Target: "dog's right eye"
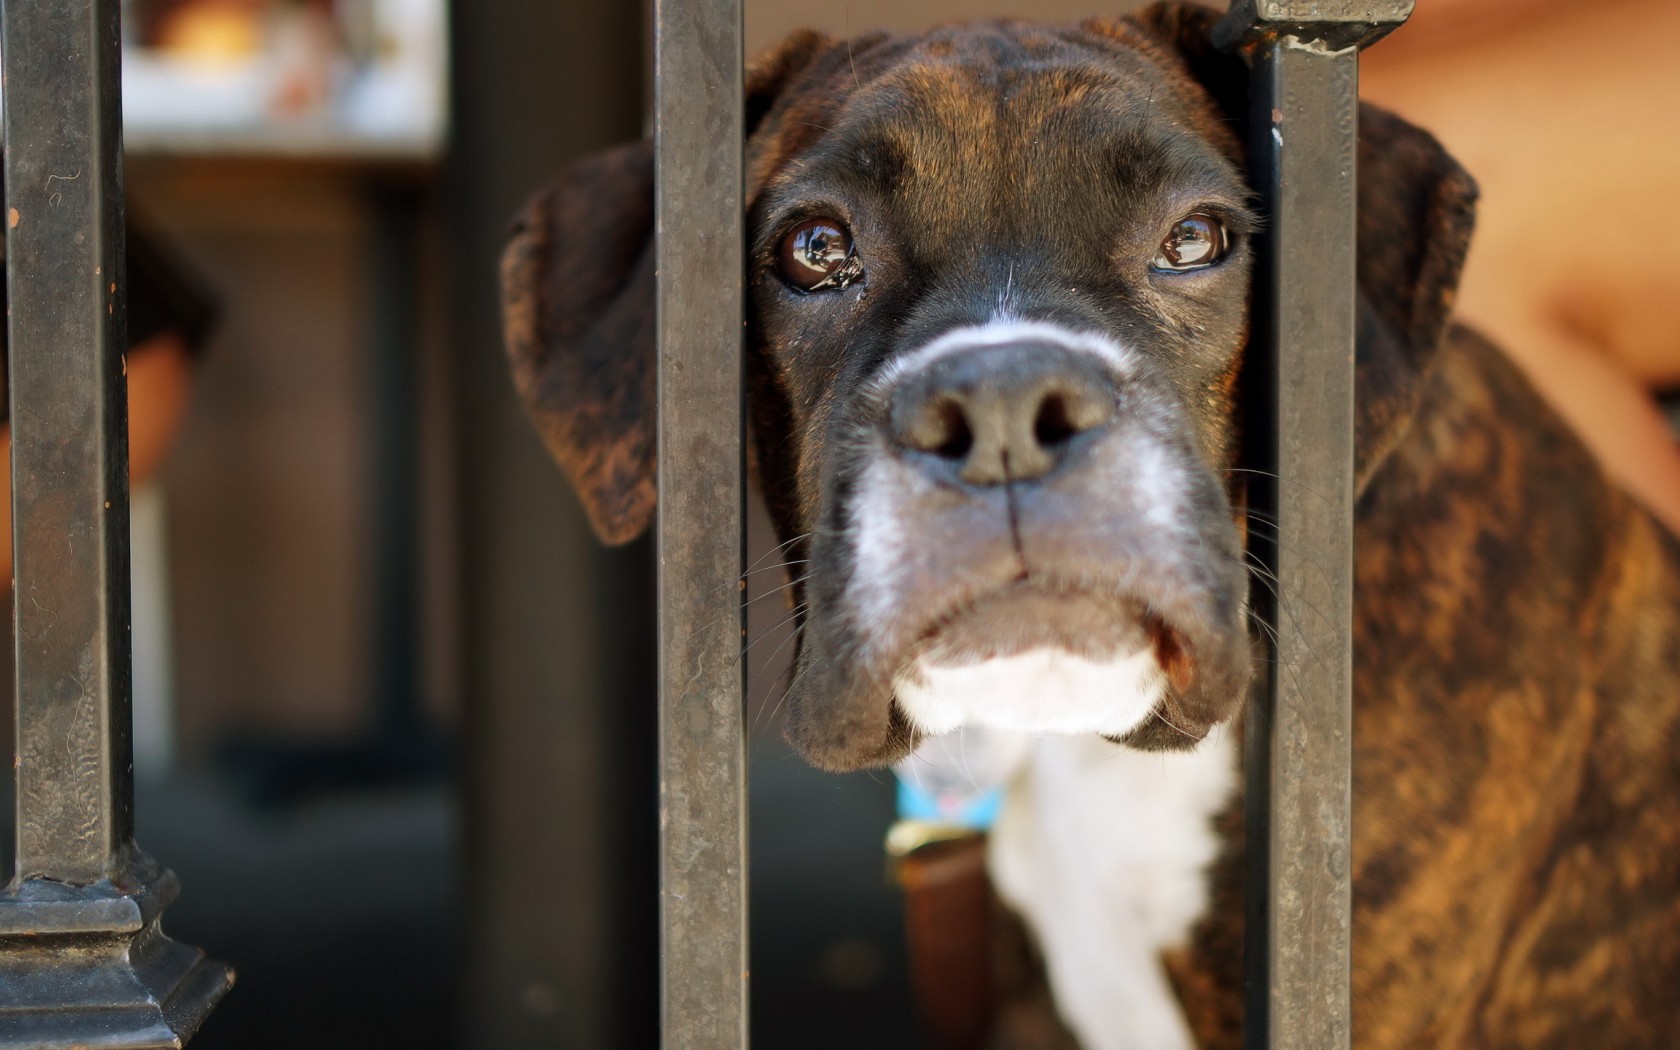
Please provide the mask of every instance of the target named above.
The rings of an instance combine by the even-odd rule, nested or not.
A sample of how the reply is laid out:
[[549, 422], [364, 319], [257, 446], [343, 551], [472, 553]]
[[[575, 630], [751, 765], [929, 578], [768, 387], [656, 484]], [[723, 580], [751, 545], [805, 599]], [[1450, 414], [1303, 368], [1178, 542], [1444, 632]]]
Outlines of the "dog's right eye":
[[807, 219], [794, 227], [784, 236], [778, 251], [778, 271], [782, 279], [792, 287], [807, 292], [843, 288], [862, 276], [862, 266], [855, 254], [851, 235], [840, 222], [828, 218]]

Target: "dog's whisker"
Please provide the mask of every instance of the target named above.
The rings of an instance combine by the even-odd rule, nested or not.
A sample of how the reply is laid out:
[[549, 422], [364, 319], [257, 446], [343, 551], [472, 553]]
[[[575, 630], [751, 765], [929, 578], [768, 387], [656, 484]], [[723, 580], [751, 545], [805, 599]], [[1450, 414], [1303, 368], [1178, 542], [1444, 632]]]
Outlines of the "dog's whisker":
[[1245, 562], [1247, 569], [1259, 576], [1263, 582], [1267, 582], [1275, 599], [1279, 601], [1281, 607], [1286, 594], [1290, 601], [1306, 607], [1317, 616], [1320, 622], [1333, 631], [1339, 629], [1325, 614], [1303, 596], [1299, 588], [1288, 588], [1275, 574], [1257, 561]]
[[[744, 615], [751, 606], [767, 598], [783, 594], [791, 588], [808, 581], [814, 574], [809, 573], [757, 594], [742, 603], [738, 607]], [[721, 616], [702, 622], [684, 640], [691, 641], [722, 621], [725, 617]]]
[[803, 540], [811, 538], [815, 532], [807, 531], [778, 544], [763, 554], [749, 566], [749, 570], [755, 568], [769, 558], [788, 547]]
[[[1318, 572], [1327, 584], [1334, 586], [1334, 581], [1326, 569], [1311, 554], [1283, 541], [1278, 534], [1278, 526], [1267, 522], [1261, 524], [1273, 530], [1264, 537], [1267, 541], [1281, 550], [1295, 556]], [[1245, 549], [1242, 553], [1245, 557], [1255, 557], [1254, 551]]]
[[[766, 666], [774, 666], [777, 657], [789, 643], [798, 638], [804, 626], [800, 625], [795, 627], [769, 655], [764, 662]], [[776, 712], [785, 700], [791, 688], [791, 667], [787, 673], [789, 690], [784, 690], [782, 697], [771, 707], [768, 718], [773, 720]], [[751, 730], [756, 733], [759, 723], [765, 716], [761, 706], [759, 715], [755, 719]], [[772, 684], [766, 691], [773, 687], [775, 681], [781, 679], [784, 675], [775, 675], [771, 680]]]
[[968, 760], [966, 744], [966, 738], [959, 735], [957, 743], [959, 760], [964, 774], [970, 785], [978, 795], [986, 790], [978, 784]]
[[[793, 670], [790, 666], [785, 674], [770, 676], [766, 691], [773, 690], [778, 680], [786, 681], [782, 693], [767, 709], [761, 702], [747, 735], [757, 738], [760, 724], [774, 725], [775, 719], [791, 692]], [[804, 630], [804, 624], [795, 624], [793, 628], [769, 655], [763, 664], [766, 668], [773, 667], [778, 656], [789, 643], [796, 641]], [[747, 651], [786, 625], [785, 619], [782, 624], [763, 633], [742, 650], [741, 659], [747, 655]], [[758, 747], [763, 743], [760, 738], [754, 745], [752, 755], [756, 756]]]
[[786, 627], [790, 624], [795, 624], [807, 610], [807, 603], [800, 603], [784, 617], [761, 631], [754, 633], [758, 635], [740, 649], [735, 658], [737, 662], [745, 658], [751, 650], [776, 632]]
[[[1256, 624], [1271, 640], [1271, 653], [1277, 654], [1263, 662], [1267, 665], [1278, 668], [1288, 675], [1296, 693], [1300, 694], [1304, 691], [1294, 662], [1283, 659], [1280, 638], [1275, 627], [1258, 616], [1250, 617], [1250, 622]], [[1307, 653], [1322, 666], [1316, 653], [1309, 644]]]
[[1201, 738], [1183, 729], [1171, 721], [1158, 706], [1151, 708], [1151, 715], [1160, 721], [1171, 729], [1189, 739], [1200, 742]]
[[[1298, 618], [1291, 609], [1274, 577], [1268, 580], [1265, 575], [1257, 574], [1255, 578], [1270, 591], [1281, 614], [1287, 618], [1296, 638], [1304, 643], [1308, 654], [1319, 667], [1327, 667], [1317, 650], [1311, 645], [1307, 635]], [[1309, 603], [1299, 600], [1315, 612], [1327, 627], [1334, 628], [1328, 619]], [[1274, 631], [1272, 636], [1274, 645], [1280, 644], [1281, 640]], [[1287, 596], [1292, 599], [1298, 598], [1291, 592]], [[1250, 565], [1251, 569], [1258, 568]]]
[[749, 570], [737, 578], [743, 580], [759, 575], [780, 570], [787, 570], [794, 566], [808, 564], [809, 559], [793, 559], [760, 568]]
[[[810, 539], [815, 533], [805, 532], [778, 544], [762, 554], [750, 564], [742, 575], [747, 575], [757, 570], [761, 571], [761, 567], [769, 560], [780, 554], [787, 552], [792, 545]], [[777, 564], [797, 563], [806, 559], [784, 559], [770, 566], [772, 568]]]
[[815, 573], [808, 572], [801, 576], [756, 594], [747, 601], [742, 603], [742, 608], [746, 609], [764, 599], [779, 595], [810, 580]]
[[731, 581], [719, 585], [704, 593], [702, 597], [709, 597], [733, 585], [740, 589], [741, 585], [751, 577], [777, 571], [784, 571], [794, 566], [808, 564], [808, 559], [798, 559], [793, 561], [783, 562], [756, 569], [750, 569]]
[[1225, 474], [1250, 474], [1270, 478], [1284, 484], [1291, 485], [1313, 496], [1328, 505], [1333, 505], [1331, 501], [1321, 493], [1302, 483], [1293, 479], [1285, 477], [1273, 472], [1250, 468], [1225, 468]]
[[925, 762], [925, 758], [920, 757], [916, 751], [911, 753], [912, 762], [902, 764], [902, 767], [909, 771], [915, 791], [926, 796], [926, 788], [922, 785], [917, 768], [918, 763]]
[[[1299, 687], [1298, 679], [1294, 679], [1292, 665], [1278, 657], [1269, 657], [1261, 661], [1264, 666], [1272, 667], [1291, 675], [1298, 691]], [[1276, 630], [1264, 621], [1257, 618], [1253, 622], [1271, 641], [1270, 652], [1278, 653]], [[1259, 693], [1253, 693], [1250, 699], [1258, 699]]]

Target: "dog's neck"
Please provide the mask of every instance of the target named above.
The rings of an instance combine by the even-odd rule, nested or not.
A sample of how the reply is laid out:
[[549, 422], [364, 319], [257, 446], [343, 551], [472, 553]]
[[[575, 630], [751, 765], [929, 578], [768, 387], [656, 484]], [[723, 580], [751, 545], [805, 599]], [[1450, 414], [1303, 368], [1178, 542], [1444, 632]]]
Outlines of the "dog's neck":
[[1207, 869], [1221, 848], [1212, 823], [1237, 785], [1236, 740], [1231, 730], [1220, 727], [1193, 752], [1147, 753], [1120, 747], [1096, 737], [1044, 737], [1033, 740], [1024, 770], [1012, 783], [991, 838], [989, 864], [998, 892], [1025, 920], [1041, 947], [1062, 1016], [1086, 1050], [1190, 1050], [1194, 1043], [1162, 963], [1162, 952], [1186, 942], [1193, 924], [1208, 906]]

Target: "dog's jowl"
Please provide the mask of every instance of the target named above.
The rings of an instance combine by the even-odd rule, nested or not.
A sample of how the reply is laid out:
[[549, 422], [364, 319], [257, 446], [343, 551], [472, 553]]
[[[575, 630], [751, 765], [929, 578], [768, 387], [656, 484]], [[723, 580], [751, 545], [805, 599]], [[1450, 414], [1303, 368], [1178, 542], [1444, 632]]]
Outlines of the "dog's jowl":
[[[1270, 525], [1245, 514], [1238, 450], [1255, 238], [1264, 227], [1243, 174], [1246, 68], [1208, 44], [1211, 11], [1170, 3], [1131, 18], [1064, 27], [995, 23], [844, 41], [797, 34], [755, 65], [747, 83], [749, 382], [755, 476], [793, 561], [808, 561], [787, 732], [809, 761], [836, 771], [895, 762], [925, 737], [969, 725], [1033, 735], [992, 842], [992, 873], [1041, 951], [1060, 1022], [1088, 1049], [1240, 1046], [1241, 844], [1234, 729], [1253, 671], [1245, 537]], [[1656, 1047], [1680, 1045], [1680, 553], [1674, 539], [1603, 481], [1589, 457], [1491, 346], [1449, 322], [1451, 297], [1470, 232], [1473, 184], [1425, 133], [1370, 108], [1361, 113], [1355, 658], [1355, 1040], [1360, 1047]], [[630, 539], [653, 515], [652, 149], [645, 142], [576, 164], [522, 213], [503, 265], [509, 349], [521, 394], [604, 539]], [[1000, 1045], [1041, 1045], [1009, 1003], [994, 1034]], [[1285, 618], [1315, 615], [1282, 594]]]

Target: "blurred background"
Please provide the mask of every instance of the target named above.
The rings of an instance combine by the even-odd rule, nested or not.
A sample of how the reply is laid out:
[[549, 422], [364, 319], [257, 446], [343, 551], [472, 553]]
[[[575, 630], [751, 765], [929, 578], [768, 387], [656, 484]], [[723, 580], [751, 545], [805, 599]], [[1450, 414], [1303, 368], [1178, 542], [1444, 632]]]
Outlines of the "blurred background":
[[[128, 0], [124, 99], [131, 218], [217, 319], [194, 347], [172, 454], [134, 493], [135, 669], [139, 843], [180, 874], [186, 890], [167, 915], [171, 933], [235, 965], [240, 978], [195, 1047], [645, 1047], [657, 1038], [651, 552], [645, 540], [611, 552], [599, 547], [514, 401], [501, 356], [495, 264], [507, 218], [564, 160], [641, 134], [648, 105], [647, 12], [621, 0], [198, 0]], [[893, 802], [887, 775], [836, 777], [809, 771], [780, 740], [778, 675], [791, 653], [780, 601], [753, 604], [750, 674], [754, 1043], [769, 1047], [918, 1047], [905, 981], [898, 900], [879, 851]], [[1439, 126], [1485, 181], [1529, 184], [1548, 166], [1494, 140], [1485, 115], [1510, 105], [1533, 25], [1574, 42], [1569, 57], [1609, 91], [1631, 76], [1673, 114], [1680, 77], [1642, 70], [1662, 60], [1590, 48], [1591, 24], [1675, 21], [1668, 0], [1617, 0], [1585, 9], [1560, 0], [1477, 6], [1481, 0], [1420, 0], [1418, 23], [1375, 54], [1369, 83], [1385, 102]], [[840, 35], [1006, 13], [1068, 21], [1093, 14], [1089, 0], [855, 0], [813, 8], [748, 0], [748, 55], [804, 24]], [[1603, 326], [1573, 351], [1619, 362], [1620, 385], [1658, 419], [1645, 391], [1680, 387], [1680, 367]], [[1567, 228], [1567, 209], [1598, 201], [1590, 162], [1550, 196], [1495, 218], [1499, 229]], [[1498, 333], [1553, 315], [1547, 285], [1519, 302], [1491, 281], [1466, 305]], [[1649, 130], [1634, 155], [1652, 179], [1680, 174], [1672, 134]], [[1643, 215], [1641, 250], [1664, 265], [1680, 240]], [[1470, 93], [1494, 50], [1519, 66]], [[756, 509], [749, 562], [775, 544]], [[1538, 258], [1527, 242], [1491, 254]]]

